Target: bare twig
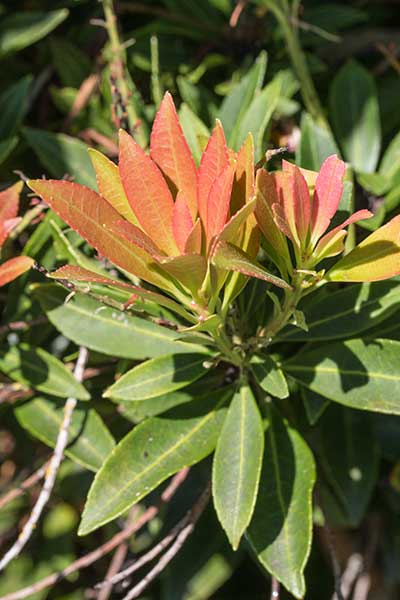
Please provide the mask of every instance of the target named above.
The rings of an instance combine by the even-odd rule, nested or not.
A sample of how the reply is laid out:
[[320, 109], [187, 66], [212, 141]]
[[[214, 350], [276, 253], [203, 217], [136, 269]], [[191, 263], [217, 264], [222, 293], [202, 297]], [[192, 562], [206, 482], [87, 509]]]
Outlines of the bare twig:
[[271, 600], [279, 600], [280, 594], [280, 584], [276, 578], [274, 577], [272, 577], [271, 584]]
[[[362, 570], [363, 566], [363, 559], [361, 555], [357, 553], [353, 553], [349, 558], [346, 565], [341, 577], [341, 592], [344, 599], [345, 600], [350, 596], [354, 583], [359, 576]], [[332, 595], [332, 600], [337, 600], [337, 596], [336, 592]]]
[[243, 11], [247, 5], [249, 1], [250, 0], [238, 0], [238, 1], [234, 9], [231, 14], [229, 22], [229, 26], [233, 28], [236, 27], [240, 17]]
[[4, 324], [0, 326], [0, 335], [6, 333], [14, 331], [19, 331], [28, 329], [33, 326], [42, 325], [48, 322], [48, 317], [42, 316], [35, 319], [28, 321], [16, 321]]
[[[6, 567], [10, 562], [18, 556], [30, 538], [35, 529], [43, 510], [49, 499], [54, 486], [55, 481], [59, 467], [63, 459], [65, 448], [68, 442], [68, 432], [73, 412], [77, 403], [76, 398], [68, 398], [64, 407], [64, 417], [58, 435], [54, 452], [50, 460], [45, 476], [44, 484], [37, 500], [28, 519], [23, 528], [17, 540], [4, 556], [0, 563], [0, 571]], [[81, 382], [88, 354], [86, 347], [81, 347], [79, 353], [78, 359], [74, 371], [75, 379]]]
[[26, 212], [18, 224], [11, 232], [8, 237], [12, 240], [16, 239], [46, 208], [47, 210], [47, 205], [40, 203], [35, 206]]
[[184, 469], [176, 474], [161, 496], [161, 501], [158, 505], [150, 506], [135, 523], [129, 525], [123, 530], [115, 535], [109, 540], [91, 552], [76, 560], [61, 571], [56, 572], [31, 585], [1, 597], [0, 600], [21, 600], [51, 586], [67, 577], [73, 573], [86, 568], [113, 550], [139, 530], [156, 516], [162, 505], [168, 503], [186, 478], [188, 473], [188, 469]]
[[188, 537], [192, 532], [196, 523], [205, 509], [210, 497], [210, 485], [208, 485], [192, 508], [189, 516], [187, 525], [182, 529], [169, 549], [162, 557], [159, 561], [135, 587], [131, 589], [129, 593], [125, 596], [123, 600], [133, 600], [139, 596], [148, 586], [166, 567], [179, 551]]
[[100, 81], [100, 77], [97, 73], [93, 73], [84, 80], [80, 86], [72, 106], [65, 120], [63, 127], [68, 128], [71, 123], [87, 105], [90, 99], [99, 86]]
[[398, 56], [400, 51], [400, 47], [396, 47], [395, 45], [386, 45], [383, 43], [379, 42], [375, 44], [375, 45], [378, 50], [382, 53], [386, 60], [392, 67], [399, 76], [400, 74], [400, 62]]
[[38, 469], [27, 478], [20, 484], [5, 494], [0, 498], [0, 509], [4, 508], [7, 504], [24, 494], [29, 489], [41, 480], [45, 476], [47, 467], [49, 466], [49, 461], [48, 461]]
[[325, 522], [324, 529], [326, 536], [326, 541], [330, 556], [331, 560], [334, 579], [335, 593], [335, 600], [345, 600], [341, 588], [341, 571], [339, 563], [336, 552], [334, 541], [334, 536], [332, 531], [329, 526]]
[[114, 157], [118, 156], [118, 145], [114, 143], [111, 139], [92, 128], [87, 129], [83, 130], [79, 133], [79, 137], [87, 143], [92, 144], [94, 143], [102, 146], [110, 157]]

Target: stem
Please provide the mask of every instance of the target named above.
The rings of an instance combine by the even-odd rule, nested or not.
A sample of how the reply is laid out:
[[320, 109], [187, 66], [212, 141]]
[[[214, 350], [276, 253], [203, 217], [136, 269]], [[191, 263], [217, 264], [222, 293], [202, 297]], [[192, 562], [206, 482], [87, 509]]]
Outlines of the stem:
[[293, 314], [303, 294], [303, 288], [304, 274], [297, 274], [293, 281], [293, 290], [285, 290], [285, 295], [281, 310], [260, 333], [260, 336], [267, 338], [269, 344], [272, 340], [289, 321]]

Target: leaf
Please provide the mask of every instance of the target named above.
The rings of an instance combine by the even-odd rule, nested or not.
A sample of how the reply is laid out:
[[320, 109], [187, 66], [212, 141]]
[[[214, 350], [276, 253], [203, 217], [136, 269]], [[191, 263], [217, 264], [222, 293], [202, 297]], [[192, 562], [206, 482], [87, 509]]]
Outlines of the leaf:
[[205, 278], [207, 271], [207, 262], [205, 257], [199, 254], [187, 254], [180, 256], [174, 257], [160, 261], [161, 267], [171, 275], [176, 278], [179, 282], [190, 290], [195, 298]]
[[268, 354], [264, 354], [261, 356], [253, 356], [250, 362], [251, 368], [260, 387], [269, 394], [280, 399], [286, 398], [289, 396], [289, 392], [286, 380], [282, 370], [278, 366], [274, 360]]
[[5, 285], [9, 283], [31, 268], [34, 262], [31, 258], [24, 256], [19, 256], [10, 259], [4, 263], [0, 264], [0, 287]]
[[[115, 445], [114, 439], [98, 414], [95, 410], [78, 407], [73, 412], [71, 424], [68, 430], [68, 444], [65, 451], [66, 455], [79, 464], [93, 471], [99, 470], [107, 457], [113, 449]], [[43, 397], [36, 397], [15, 408], [15, 414], [20, 425], [26, 429], [35, 437], [54, 449], [63, 419], [64, 402]]]
[[254, 159], [254, 143], [252, 134], [250, 132], [246, 137], [236, 156], [236, 166], [231, 198], [231, 213], [233, 217], [243, 206], [251, 201], [254, 197], [255, 174]]
[[334, 265], [328, 272], [325, 277], [330, 281], [359, 282], [383, 280], [394, 276], [400, 274], [400, 216], [397, 216], [374, 232], [365, 239], [348, 254]]
[[330, 97], [333, 122], [337, 138], [343, 151], [345, 159], [350, 162], [355, 170], [367, 172], [374, 172], [378, 162], [381, 144], [381, 132], [378, 101], [374, 80], [367, 70], [355, 61], [350, 61], [340, 69], [332, 84]]
[[178, 192], [174, 205], [172, 219], [172, 228], [174, 237], [178, 248], [181, 254], [184, 254], [187, 241], [193, 229], [194, 224], [185, 198], [182, 192]]
[[88, 55], [76, 45], [68, 40], [64, 37], [53, 37], [50, 41], [50, 45], [52, 56], [52, 61], [57, 74], [63, 86], [67, 88], [73, 88], [78, 89], [85, 79], [90, 76], [92, 69], [91, 61]]
[[22, 131], [25, 138], [28, 144], [35, 153], [40, 161], [53, 177], [62, 179], [66, 175], [74, 176], [74, 182], [96, 189], [96, 181], [94, 171], [87, 150], [87, 145], [77, 139], [61, 133], [57, 134], [38, 129], [24, 127]]
[[232, 187], [235, 167], [228, 164], [214, 181], [209, 193], [207, 203], [207, 212], [206, 233], [209, 244], [214, 237], [218, 236], [222, 231], [228, 218]]
[[218, 116], [222, 123], [229, 146], [238, 149], [239, 144], [236, 144], [236, 139], [241, 121], [253, 98], [256, 91], [260, 89], [265, 75], [267, 60], [267, 54], [261, 51], [254, 65], [246, 75], [235, 85], [230, 93], [224, 99], [221, 105]]
[[100, 152], [92, 148], [88, 148], [88, 152], [95, 171], [98, 190], [101, 196], [106, 199], [117, 212], [130, 222], [136, 225], [140, 225], [129, 203], [125, 193], [119, 173], [118, 166]]
[[17, 131], [26, 113], [28, 106], [29, 91], [33, 79], [31, 75], [26, 75], [0, 94], [0, 138], [2, 141], [8, 138], [12, 138]]
[[330, 405], [330, 401], [316, 393], [304, 387], [300, 387], [300, 392], [304, 406], [308, 421], [311, 425], [315, 425], [328, 406]]
[[314, 341], [345, 338], [353, 336], [371, 328], [392, 315], [400, 307], [400, 287], [396, 282], [389, 281], [372, 284], [353, 285], [345, 287], [328, 294], [324, 293], [316, 296], [308, 303], [300, 304], [300, 308], [305, 312], [309, 332], [305, 332], [293, 327], [287, 328], [279, 334], [279, 341]]
[[255, 277], [271, 283], [280, 287], [290, 289], [290, 285], [283, 280], [271, 274], [260, 265], [254, 261], [245, 253], [234, 245], [224, 241], [219, 241], [215, 249], [212, 259], [213, 264], [218, 268], [230, 271], [238, 272], [251, 277]]
[[378, 477], [379, 453], [375, 439], [370, 415], [331, 404], [320, 420], [318, 430], [318, 459], [322, 472], [334, 495], [337, 499], [346, 519], [346, 524], [355, 527], [359, 525], [364, 516]]
[[117, 517], [139, 501], [166, 479], [184, 467], [197, 463], [214, 450], [226, 411], [222, 407], [228, 398], [227, 394], [216, 393], [208, 402], [182, 407], [162, 418], [158, 417], [148, 419], [134, 428], [116, 447], [97, 474], [89, 493], [78, 534], [85, 535]]
[[69, 13], [68, 9], [59, 9], [59, 10], [40, 12], [29, 11], [19, 12], [14, 12], [0, 22], [0, 58], [6, 55], [20, 50], [35, 43], [47, 35], [66, 19]]
[[206, 374], [207, 370], [203, 365], [207, 356], [203, 354], [194, 354], [171, 355], [161, 356], [147, 361], [138, 365], [123, 375], [110, 387], [104, 392], [103, 397], [116, 400], [139, 401], [158, 396], [184, 387], [195, 381]]
[[242, 384], [231, 403], [218, 440], [213, 463], [212, 485], [214, 504], [218, 517], [234, 550], [238, 548], [240, 540], [250, 521], [252, 516], [256, 500], [261, 469], [264, 444], [264, 436], [262, 420], [252, 392], [248, 385]]
[[343, 190], [343, 181], [345, 174], [346, 167], [344, 162], [334, 155], [327, 158], [322, 165], [315, 182], [315, 189], [312, 202], [312, 216], [311, 227], [312, 231], [311, 238], [315, 243], [327, 229], [333, 217], [338, 209]]
[[65, 303], [66, 293], [62, 288], [54, 285], [42, 285], [35, 288], [34, 293], [50, 321], [63, 335], [78, 345], [83, 345], [93, 350], [109, 355], [138, 360], [157, 357], [172, 353], [187, 353], [200, 352], [203, 348], [194, 344], [190, 344], [179, 341], [180, 335], [174, 331], [137, 317], [132, 316], [126, 313], [120, 313], [114, 309], [107, 307], [84, 295], [78, 294]]
[[205, 140], [209, 137], [209, 131], [205, 124], [199, 118], [185, 103], [182, 103], [179, 110], [179, 118], [182, 128], [185, 137], [196, 164], [199, 164], [203, 149], [203, 145], [202, 141]]
[[386, 150], [383, 156], [379, 169], [379, 174], [390, 180], [392, 180], [400, 171], [400, 131], [391, 141]]
[[71, 372], [65, 367], [63, 363], [45, 350], [31, 346], [25, 343], [21, 343], [17, 346], [13, 346], [0, 352], [0, 368], [2, 372], [12, 379], [22, 384], [48, 394], [64, 398], [72, 397], [81, 400], [89, 400], [90, 396], [86, 389], [75, 378]]
[[155, 162], [172, 183], [176, 191], [181, 191], [186, 199], [193, 221], [197, 214], [197, 176], [195, 163], [185, 138], [177, 114], [172, 97], [168, 91], [164, 97], [155, 118], [150, 139], [150, 155]]
[[301, 120], [301, 133], [300, 142], [296, 150], [296, 163], [299, 167], [315, 171], [319, 171], [323, 162], [331, 155], [339, 153], [336, 143], [329, 129], [317, 125], [309, 113], [303, 112]]
[[133, 139], [129, 134], [121, 130], [119, 146], [119, 169], [124, 189], [131, 207], [143, 229], [152, 239], [156, 241], [158, 246], [169, 255], [177, 255], [178, 251], [173, 235], [171, 226], [174, 202], [166, 182], [157, 166], [152, 160]]
[[315, 467], [312, 453], [300, 435], [293, 429], [287, 426], [275, 410], [269, 410], [269, 423], [266, 433], [265, 449], [258, 496], [253, 518], [248, 529], [247, 538], [253, 551], [264, 568], [275, 577], [297, 598], [303, 598], [305, 593], [305, 585], [303, 573], [311, 548], [312, 532], [312, 492], [315, 480]]
[[165, 280], [155, 272], [149, 270], [148, 265], [152, 263], [152, 258], [148, 253], [124, 239], [118, 230], [117, 224], [120, 219], [119, 214], [99, 195], [88, 188], [70, 182], [46, 180], [30, 180], [28, 185], [69, 225], [74, 229], [96, 249], [101, 255], [106, 256], [118, 266], [135, 275], [161, 287], [165, 286]]
[[347, 341], [327, 344], [303, 351], [294, 356], [283, 364], [283, 370], [303, 385], [315, 392], [331, 400], [347, 406], [364, 410], [395, 414], [400, 414], [400, 376], [398, 368], [400, 357], [400, 342], [385, 339], [366, 341], [359, 338]]
[[2, 164], [8, 157], [17, 145], [18, 143], [18, 138], [17, 136], [13, 136], [13, 137], [0, 141], [0, 164]]

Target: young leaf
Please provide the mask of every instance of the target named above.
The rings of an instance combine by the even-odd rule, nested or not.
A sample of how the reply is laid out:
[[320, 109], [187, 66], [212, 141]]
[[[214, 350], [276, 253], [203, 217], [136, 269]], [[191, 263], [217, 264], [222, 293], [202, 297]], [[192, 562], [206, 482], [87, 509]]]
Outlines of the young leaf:
[[41, 348], [36, 348], [25, 343], [20, 343], [18, 346], [14, 346], [0, 352], [0, 370], [10, 378], [22, 384], [48, 394], [64, 398], [71, 397], [81, 400], [89, 400], [90, 396], [86, 389], [76, 380], [71, 372], [66, 368], [62, 362]]
[[292, 595], [299, 599], [304, 598], [305, 586], [303, 572], [310, 552], [312, 536], [312, 492], [315, 480], [315, 467], [312, 453], [298, 432], [286, 425], [274, 410], [270, 410], [269, 424], [266, 434], [264, 457], [257, 501], [253, 517], [247, 532], [247, 538], [258, 559], [267, 571], [277, 578]]
[[74, 183], [63, 181], [31, 180], [28, 185], [69, 225], [73, 228], [97, 250], [101, 255], [106, 256], [118, 266], [150, 283], [164, 287], [166, 282], [162, 277], [147, 267], [153, 262], [150, 255], [139, 247], [135, 247], [121, 236], [116, 225], [120, 219], [119, 215], [111, 205], [94, 191]]
[[240, 149], [237, 154], [236, 161], [236, 165], [231, 197], [231, 214], [233, 215], [241, 209], [243, 205], [250, 202], [254, 195], [254, 186], [255, 182], [254, 171], [254, 143], [252, 134], [250, 132], [245, 139]]
[[119, 169], [124, 189], [130, 204], [139, 222], [149, 237], [156, 241], [158, 246], [169, 255], [178, 255], [178, 249], [174, 239], [171, 226], [174, 202], [166, 182], [157, 166], [128, 133], [121, 129], [119, 147]]
[[395, 414], [400, 414], [400, 375], [398, 367], [400, 359], [400, 342], [384, 339], [370, 340], [354, 339], [344, 342], [332, 343], [303, 351], [297, 354], [283, 364], [283, 369], [301, 384], [321, 395], [331, 400], [347, 406], [364, 410]]
[[400, 214], [374, 232], [365, 239], [348, 254], [334, 265], [327, 274], [326, 278], [330, 281], [359, 282], [383, 280], [394, 276], [400, 274]]
[[250, 363], [253, 372], [261, 388], [269, 394], [275, 397], [282, 399], [289, 396], [288, 386], [284, 375], [282, 371], [268, 354], [263, 354], [263, 356], [253, 356]]
[[312, 241], [316, 241], [325, 232], [337, 210], [339, 205], [343, 190], [343, 180], [346, 168], [345, 163], [339, 159], [336, 155], [332, 155], [325, 160], [318, 174], [315, 184], [315, 189], [312, 204], [312, 221], [311, 225], [312, 233]]
[[5, 285], [9, 283], [27, 271], [31, 268], [34, 262], [31, 258], [24, 256], [19, 256], [10, 259], [4, 263], [0, 265], [0, 287]]
[[186, 466], [197, 463], [214, 450], [226, 411], [222, 407], [230, 395], [220, 392], [204, 403], [196, 403], [178, 408], [163, 417], [150, 418], [137, 426], [117, 445], [98, 473], [90, 490], [79, 530], [79, 535], [85, 535], [117, 517], [148, 494], [167, 478]]
[[172, 219], [172, 228], [174, 237], [178, 248], [181, 254], [185, 254], [185, 249], [188, 238], [192, 231], [194, 224], [185, 198], [182, 192], [178, 192], [174, 205]]
[[[69, 441], [64, 454], [79, 464], [93, 471], [99, 470], [107, 457], [113, 449], [115, 445], [114, 439], [98, 414], [94, 409], [87, 409], [78, 406], [73, 412], [71, 424], [68, 430], [68, 437]], [[36, 397], [16, 407], [15, 412], [18, 422], [34, 436], [52, 448], [54, 448], [63, 418], [64, 402], [43, 397]]]
[[207, 272], [207, 262], [204, 256], [197, 254], [186, 254], [181, 256], [165, 259], [160, 261], [162, 268], [179, 281], [183, 285], [189, 289], [195, 297], [203, 282]]
[[197, 217], [197, 176], [195, 163], [185, 138], [177, 115], [172, 96], [167, 92], [164, 97], [154, 122], [150, 140], [150, 153], [152, 158], [172, 183], [175, 188], [176, 192], [181, 191], [185, 197], [193, 220]]
[[227, 165], [216, 179], [210, 189], [207, 202], [207, 214], [206, 233], [208, 242], [220, 234], [224, 227], [228, 218], [233, 180], [235, 170], [235, 166]]
[[207, 370], [203, 365], [207, 355], [203, 354], [183, 354], [181, 355], [168, 355], [155, 358], [140, 364], [126, 373], [104, 392], [103, 397], [128, 401], [140, 401], [183, 388], [206, 374]]
[[225, 270], [238, 272], [251, 277], [255, 277], [271, 283], [280, 287], [290, 289], [290, 285], [280, 278], [271, 274], [260, 265], [254, 261], [245, 253], [234, 245], [224, 241], [220, 241], [215, 248], [212, 259], [213, 264], [218, 268]]
[[264, 436], [262, 420], [252, 392], [248, 385], [242, 385], [234, 397], [229, 408], [217, 445], [214, 457], [212, 481], [214, 504], [218, 517], [234, 550], [238, 548], [241, 538], [251, 519], [256, 501], [264, 446]]

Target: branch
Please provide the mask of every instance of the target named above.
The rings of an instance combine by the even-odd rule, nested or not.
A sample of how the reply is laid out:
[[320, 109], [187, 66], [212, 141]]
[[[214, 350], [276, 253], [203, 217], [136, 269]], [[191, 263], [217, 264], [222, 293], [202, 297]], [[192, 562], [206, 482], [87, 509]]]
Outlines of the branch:
[[152, 569], [148, 573], [122, 600], [133, 600], [139, 596], [148, 586], [166, 567], [179, 551], [188, 537], [193, 531], [196, 523], [207, 505], [211, 495], [210, 484], [209, 483], [192, 508], [188, 517], [188, 523], [180, 532], [175, 541], [169, 549]]
[[160, 504], [149, 507], [136, 522], [128, 526], [122, 531], [116, 534], [109, 540], [91, 552], [76, 560], [61, 571], [53, 573], [41, 580], [31, 585], [1, 597], [0, 600], [21, 600], [49, 587], [66, 578], [71, 574], [80, 570], [86, 568], [113, 550], [139, 530], [152, 519], [156, 516], [163, 505], [169, 502], [187, 476], [189, 469], [185, 468], [174, 476], [167, 488], [162, 492]]
[[279, 600], [280, 594], [280, 584], [276, 578], [274, 577], [272, 577], [271, 584], [271, 600]]
[[[65, 448], [68, 442], [68, 432], [73, 412], [77, 403], [76, 398], [68, 398], [64, 407], [64, 417], [59, 431], [55, 448], [46, 472], [44, 484], [37, 500], [28, 519], [15, 543], [8, 551], [0, 562], [0, 571], [6, 567], [10, 562], [18, 556], [34, 532], [43, 510], [49, 499], [53, 489], [58, 470], [63, 459]], [[78, 359], [74, 371], [74, 376], [78, 381], [82, 381], [84, 368], [87, 360], [88, 353], [86, 348], [81, 347], [79, 353]]]
[[22, 495], [44, 477], [50, 461], [48, 461], [43, 465], [36, 471], [27, 478], [19, 485], [5, 494], [0, 498], [0, 510], [4, 508], [10, 502]]

